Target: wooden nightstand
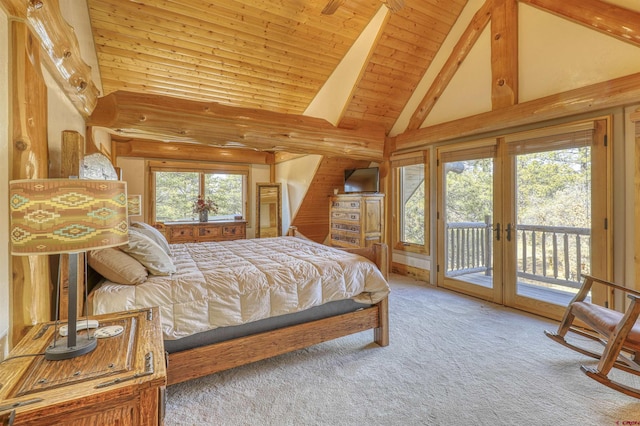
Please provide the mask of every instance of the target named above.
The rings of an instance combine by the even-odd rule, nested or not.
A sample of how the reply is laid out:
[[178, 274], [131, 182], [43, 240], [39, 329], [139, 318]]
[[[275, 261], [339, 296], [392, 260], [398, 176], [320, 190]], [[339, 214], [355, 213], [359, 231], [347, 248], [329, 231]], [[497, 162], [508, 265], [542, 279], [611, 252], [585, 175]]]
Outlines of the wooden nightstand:
[[55, 328], [53, 323], [37, 324], [19, 343], [0, 366], [0, 419], [7, 423], [13, 417], [13, 425], [100, 425], [104, 424], [137, 425], [163, 425], [164, 411], [164, 392], [166, 381], [166, 368], [159, 314], [157, 308], [138, 311], [92, 317], [99, 320], [100, 327], [108, 325], [122, 325], [125, 331], [118, 336], [100, 339], [95, 350], [79, 357], [60, 361], [48, 361], [41, 355], [29, 355], [42, 353], [52, 340]]

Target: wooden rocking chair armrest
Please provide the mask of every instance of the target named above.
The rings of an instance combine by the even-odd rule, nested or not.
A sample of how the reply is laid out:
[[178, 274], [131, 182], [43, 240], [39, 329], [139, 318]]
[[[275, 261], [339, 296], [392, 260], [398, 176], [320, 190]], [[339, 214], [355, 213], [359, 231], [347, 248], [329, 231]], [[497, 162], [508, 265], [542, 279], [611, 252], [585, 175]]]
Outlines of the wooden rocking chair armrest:
[[612, 288], [619, 290], [634, 296], [640, 298], [640, 291], [625, 287], [606, 280], [600, 279], [589, 275], [585, 275], [585, 283], [590, 278], [593, 282], [605, 285]]

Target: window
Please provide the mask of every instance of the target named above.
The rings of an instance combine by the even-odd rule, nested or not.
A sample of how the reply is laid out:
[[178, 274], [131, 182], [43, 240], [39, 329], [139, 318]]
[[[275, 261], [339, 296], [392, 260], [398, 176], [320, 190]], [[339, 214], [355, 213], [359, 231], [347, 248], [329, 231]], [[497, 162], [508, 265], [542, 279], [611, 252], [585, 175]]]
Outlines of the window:
[[394, 216], [395, 220], [394, 233], [394, 247], [397, 249], [421, 253], [427, 253], [429, 244], [429, 205], [427, 201], [429, 186], [425, 152], [420, 152], [391, 157], [391, 162], [394, 169], [395, 190]]
[[248, 184], [249, 166], [209, 165], [199, 165], [195, 168], [193, 165], [173, 163], [173, 164], [150, 162], [150, 178], [151, 176], [150, 194], [153, 201], [152, 221], [161, 222], [198, 221], [198, 214], [193, 212], [193, 205], [199, 195], [212, 200], [218, 208], [217, 212], [209, 214], [209, 221], [234, 219], [236, 215], [247, 217]]
[[424, 165], [419, 164], [399, 168], [399, 187], [400, 207], [399, 205], [400, 226], [399, 241], [410, 244], [421, 245], [425, 245], [424, 234], [424, 230], [425, 226], [424, 215], [425, 206], [424, 201], [425, 194]]

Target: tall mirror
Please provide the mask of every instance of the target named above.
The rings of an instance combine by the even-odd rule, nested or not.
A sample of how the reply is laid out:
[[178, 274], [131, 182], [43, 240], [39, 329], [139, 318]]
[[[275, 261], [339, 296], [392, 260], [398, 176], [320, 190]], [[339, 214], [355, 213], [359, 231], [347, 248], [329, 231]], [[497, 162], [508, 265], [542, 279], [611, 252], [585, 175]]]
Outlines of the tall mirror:
[[255, 238], [277, 237], [281, 235], [281, 183], [257, 183], [256, 196], [256, 225]]

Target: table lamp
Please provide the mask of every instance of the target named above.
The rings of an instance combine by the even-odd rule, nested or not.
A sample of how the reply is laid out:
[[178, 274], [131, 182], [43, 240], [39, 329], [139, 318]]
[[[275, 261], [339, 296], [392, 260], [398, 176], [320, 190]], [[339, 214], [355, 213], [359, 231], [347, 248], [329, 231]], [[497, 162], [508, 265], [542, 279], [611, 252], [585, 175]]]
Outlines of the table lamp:
[[62, 179], [12, 180], [9, 185], [11, 254], [17, 256], [58, 254], [69, 253], [69, 280], [68, 331], [65, 344], [58, 344], [57, 331], [53, 343], [45, 350], [45, 358], [49, 360], [60, 360], [72, 358], [91, 352], [97, 345], [97, 340], [93, 336], [77, 334], [77, 296], [78, 280], [77, 269], [79, 253], [101, 248], [118, 246], [128, 242], [126, 182], [109, 180]]

